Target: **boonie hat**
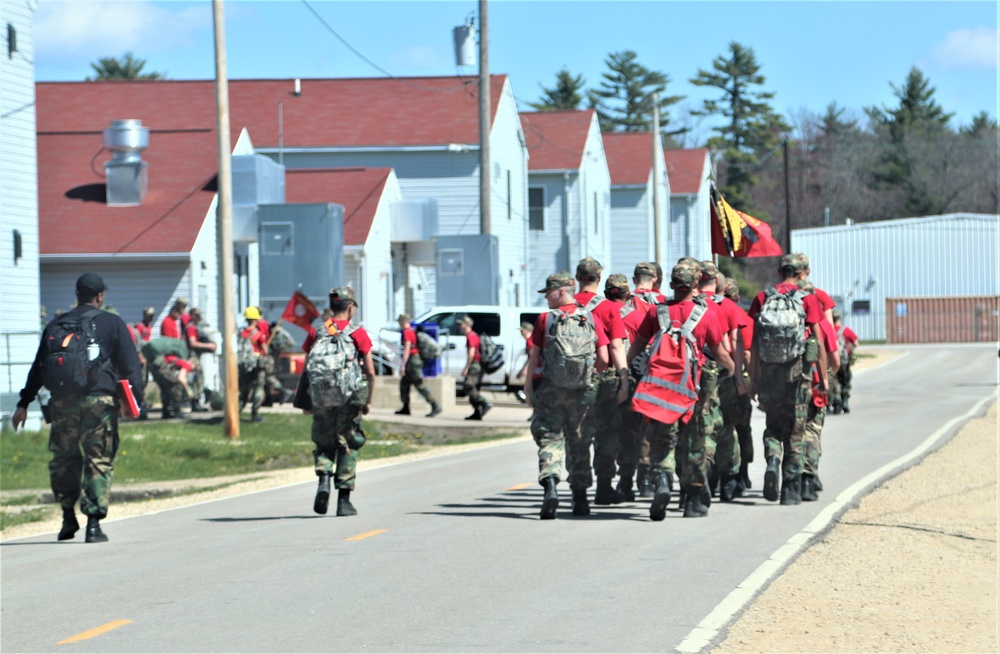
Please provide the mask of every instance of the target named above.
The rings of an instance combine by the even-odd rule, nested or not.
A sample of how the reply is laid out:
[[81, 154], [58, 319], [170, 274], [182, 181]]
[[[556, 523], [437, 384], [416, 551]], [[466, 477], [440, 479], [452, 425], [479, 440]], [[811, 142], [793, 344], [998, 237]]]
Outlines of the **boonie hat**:
[[102, 278], [98, 275], [94, 273], [85, 273], [77, 279], [76, 286], [77, 294], [84, 295], [96, 295], [108, 289]]
[[257, 307], [250, 306], [245, 309], [244, 313], [244, 317], [248, 320], [258, 320], [262, 317]]
[[704, 280], [709, 280], [715, 278], [719, 274], [719, 270], [713, 260], [700, 261], [702, 271], [700, 276]]
[[551, 290], [564, 287], [575, 287], [576, 283], [575, 279], [567, 272], [561, 272], [549, 276], [546, 281], [546, 286], [538, 291], [538, 293], [546, 293]]
[[809, 262], [807, 256], [801, 253], [791, 253], [782, 256], [780, 261], [779, 268], [791, 267], [797, 271], [804, 270], [809, 267]]
[[331, 290], [329, 296], [331, 303], [336, 300], [351, 300], [356, 306], [357, 304], [353, 289], [349, 286], [341, 286]]
[[601, 274], [603, 269], [600, 263], [596, 260], [590, 257], [587, 257], [579, 261], [576, 271], [576, 276], [580, 278], [597, 279]]
[[700, 267], [695, 265], [690, 262], [683, 261], [674, 266], [671, 272], [671, 284], [680, 287], [690, 288], [696, 283], [700, 276]]

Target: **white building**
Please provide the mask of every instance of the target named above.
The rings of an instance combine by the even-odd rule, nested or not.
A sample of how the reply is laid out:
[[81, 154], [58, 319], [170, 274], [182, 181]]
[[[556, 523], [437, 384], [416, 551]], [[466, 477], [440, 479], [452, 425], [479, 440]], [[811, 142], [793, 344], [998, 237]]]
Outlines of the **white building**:
[[[1000, 268], [997, 263], [1000, 250], [1000, 216], [979, 214], [950, 214], [938, 216], [882, 221], [851, 225], [793, 230], [791, 236], [792, 251], [805, 253], [809, 258], [813, 283], [831, 295], [843, 312], [843, 321], [865, 340], [882, 340], [886, 338], [886, 300], [890, 298], [946, 298], [1000, 295]], [[895, 307], [891, 311], [906, 311]]]
[[670, 209], [666, 263], [672, 267], [680, 257], [691, 256], [699, 260], [712, 259], [711, 245], [709, 179], [711, 172], [709, 152], [705, 149], [664, 150], [667, 173], [670, 183]]

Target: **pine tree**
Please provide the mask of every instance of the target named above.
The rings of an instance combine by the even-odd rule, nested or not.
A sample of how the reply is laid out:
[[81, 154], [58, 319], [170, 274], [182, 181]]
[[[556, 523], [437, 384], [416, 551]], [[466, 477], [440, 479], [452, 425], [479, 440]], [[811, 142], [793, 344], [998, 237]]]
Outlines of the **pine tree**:
[[157, 72], [143, 73], [142, 71], [146, 64], [146, 60], [134, 57], [132, 52], [126, 52], [122, 58], [108, 57], [100, 58], [97, 63], [90, 64], [96, 74], [94, 78], [88, 77], [87, 81], [102, 80], [127, 79], [165, 79], [165, 74]]
[[668, 107], [682, 100], [684, 96], [665, 96], [665, 90], [671, 79], [662, 72], [650, 70], [638, 62], [636, 52], [626, 51], [611, 53], [605, 61], [609, 71], [603, 74], [599, 89], [588, 91], [589, 104], [596, 110], [602, 132], [623, 131], [627, 132], [648, 131], [652, 129], [653, 109], [652, 97], [655, 92], [661, 96], [659, 102], [661, 131], [667, 135], [679, 134], [685, 130], [668, 130], [669, 118], [666, 112]]
[[697, 86], [715, 87], [722, 92], [721, 98], [704, 100], [704, 109], [697, 115], [717, 115], [728, 119], [726, 123], [714, 129], [717, 134], [708, 140], [709, 147], [722, 152], [727, 166], [726, 182], [722, 190], [730, 204], [742, 210], [748, 210], [749, 190], [760, 181], [755, 174], [763, 158], [770, 154], [779, 145], [782, 135], [792, 128], [774, 111], [770, 103], [775, 94], [760, 89], [767, 79], [760, 73], [760, 67], [751, 48], [747, 48], [736, 42], [730, 42], [727, 55], [715, 58], [712, 72], [700, 69], [691, 82]]
[[576, 110], [584, 100], [582, 93], [585, 81], [582, 75], [573, 76], [565, 67], [557, 73], [555, 86], [551, 89], [542, 86], [543, 96], [538, 102], [529, 104], [533, 108], [539, 111]]

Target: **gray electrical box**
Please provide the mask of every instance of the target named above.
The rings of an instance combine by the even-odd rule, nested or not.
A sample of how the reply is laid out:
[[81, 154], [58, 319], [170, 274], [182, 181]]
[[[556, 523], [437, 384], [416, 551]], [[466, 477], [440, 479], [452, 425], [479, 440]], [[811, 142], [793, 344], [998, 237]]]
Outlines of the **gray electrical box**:
[[301, 285], [301, 290], [320, 310], [328, 305], [328, 292], [344, 283], [343, 238], [343, 206], [335, 204], [320, 203], [316, 204], [267, 204], [259, 206], [259, 253], [260, 299], [267, 318], [274, 321], [278, 318], [297, 288]]
[[476, 304], [495, 305], [499, 304], [499, 269], [498, 238], [493, 235], [477, 235], [436, 236], [435, 241], [436, 252], [437, 304], [444, 305]]

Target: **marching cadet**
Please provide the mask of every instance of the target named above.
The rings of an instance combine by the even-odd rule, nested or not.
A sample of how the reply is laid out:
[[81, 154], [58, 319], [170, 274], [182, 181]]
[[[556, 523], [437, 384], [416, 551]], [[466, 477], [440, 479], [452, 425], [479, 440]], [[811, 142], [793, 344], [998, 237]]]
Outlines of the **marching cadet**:
[[400, 366], [401, 379], [399, 387], [400, 397], [403, 405], [401, 409], [396, 411], [396, 415], [410, 415], [410, 393], [411, 387], [415, 387], [417, 391], [431, 407], [430, 412], [425, 416], [429, 418], [436, 416], [442, 412], [442, 408], [433, 398], [423, 379], [423, 367], [424, 363], [419, 351], [417, 333], [411, 323], [411, 317], [408, 313], [399, 314], [398, 321], [401, 331], [402, 360]]
[[[737, 495], [742, 496], [752, 485], [748, 471], [749, 465], [754, 460], [754, 447], [751, 424], [752, 412], [752, 405], [749, 392], [737, 396], [739, 405], [738, 418], [733, 427], [737, 435], [740, 454], [740, 463]], [[740, 329], [740, 337], [744, 350], [743, 384], [748, 390], [750, 386], [749, 364], [753, 330], [753, 322], [740, 305], [742, 323]], [[741, 298], [737, 281], [733, 278], [726, 278], [725, 282], [724, 295], [739, 306]]]
[[483, 371], [479, 336], [473, 329], [474, 320], [469, 316], [465, 314], [456, 320], [460, 331], [467, 339], [466, 347], [467, 355], [467, 360], [462, 373], [463, 379], [463, 389], [474, 409], [474, 413], [464, 419], [481, 421], [487, 412], [494, 406], [480, 395], [480, 387], [482, 383]]

